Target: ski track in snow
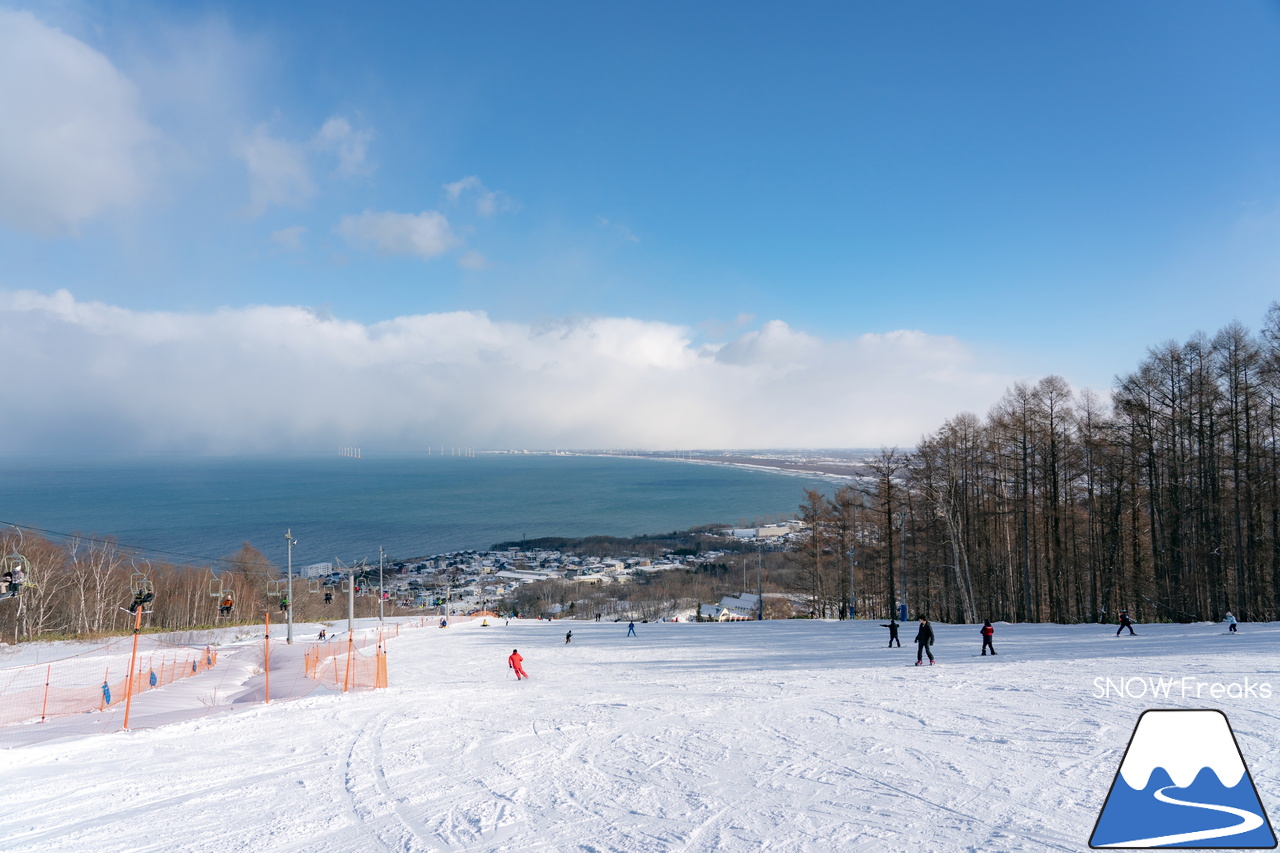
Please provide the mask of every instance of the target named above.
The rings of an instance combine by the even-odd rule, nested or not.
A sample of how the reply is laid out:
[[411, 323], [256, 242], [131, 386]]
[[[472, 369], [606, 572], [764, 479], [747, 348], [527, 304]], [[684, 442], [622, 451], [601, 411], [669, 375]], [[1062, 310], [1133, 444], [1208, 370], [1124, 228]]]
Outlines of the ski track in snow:
[[[0, 811], [0, 851], [71, 851], [406, 853], [487, 851], [617, 853], [660, 851], [1083, 851], [1138, 716], [1149, 707], [1221, 707], [1230, 717], [1264, 802], [1280, 785], [1280, 673], [1259, 669], [1280, 639], [1280, 625], [1252, 625], [1227, 647], [1208, 635], [1216, 626], [1141, 626], [1144, 636], [1119, 642], [1105, 626], [997, 626], [998, 659], [970, 658], [980, 640], [974, 627], [937, 626], [939, 667], [912, 668], [914, 649], [882, 649], [884, 630], [872, 623], [639, 624], [639, 637], [626, 638], [626, 623], [573, 623], [574, 644], [565, 646], [561, 623], [518, 621], [508, 625], [410, 629], [388, 642], [391, 688], [371, 693], [314, 696], [123, 733], [83, 735], [0, 750], [5, 808]], [[1224, 682], [1272, 681], [1276, 698], [1230, 700], [1096, 698], [1093, 679], [1188, 675]], [[515, 682], [504, 662], [513, 646], [521, 649], [531, 680]], [[217, 671], [179, 683], [194, 697]], [[229, 663], [255, 649], [222, 650]]]

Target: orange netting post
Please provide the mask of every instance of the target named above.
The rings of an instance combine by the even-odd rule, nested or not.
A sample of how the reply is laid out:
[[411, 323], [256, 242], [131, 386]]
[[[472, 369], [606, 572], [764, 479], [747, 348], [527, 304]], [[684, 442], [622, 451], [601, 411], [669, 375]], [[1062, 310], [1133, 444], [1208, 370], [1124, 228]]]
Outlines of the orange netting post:
[[41, 723], [45, 722], [47, 710], [49, 688], [51, 677], [51, 663], [47, 668], [44, 696], [42, 706]]
[[349, 637], [346, 668], [345, 672], [343, 692], [348, 692], [351, 678], [351, 672], [354, 654], [353, 639], [349, 632]]
[[136, 611], [136, 618], [133, 638], [132, 653], [128, 683], [126, 690], [126, 707], [122, 726], [122, 730], [128, 730], [128, 726], [134, 683], [134, 669], [137, 663], [137, 648], [141, 622], [142, 606], [137, 606]]
[[374, 688], [388, 688], [387, 664], [385, 652], [380, 644], [378, 648], [376, 657], [377, 665]]

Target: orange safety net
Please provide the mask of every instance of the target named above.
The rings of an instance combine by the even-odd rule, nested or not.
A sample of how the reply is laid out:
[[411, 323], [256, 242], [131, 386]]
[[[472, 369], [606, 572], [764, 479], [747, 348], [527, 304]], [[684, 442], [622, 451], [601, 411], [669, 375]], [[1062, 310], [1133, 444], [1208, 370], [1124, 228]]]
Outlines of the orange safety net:
[[386, 688], [388, 684], [386, 657], [382, 635], [375, 637], [337, 641], [312, 647], [305, 655], [306, 676], [331, 689], [348, 691]]
[[131, 651], [124, 643], [118, 641], [86, 653], [46, 664], [37, 664], [0, 670], [0, 725], [35, 721], [113, 707], [125, 701], [132, 687], [133, 696], [200, 673], [216, 665], [217, 653], [208, 648], [158, 647], [139, 653], [137, 667], [131, 680], [129, 670]]

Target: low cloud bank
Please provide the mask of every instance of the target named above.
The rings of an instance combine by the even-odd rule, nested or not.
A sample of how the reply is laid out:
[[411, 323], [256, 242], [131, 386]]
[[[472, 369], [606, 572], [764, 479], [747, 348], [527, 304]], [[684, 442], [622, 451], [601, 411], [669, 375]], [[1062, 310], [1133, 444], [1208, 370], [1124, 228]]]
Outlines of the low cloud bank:
[[687, 327], [625, 318], [593, 318], [534, 325], [496, 321], [479, 311], [406, 316], [367, 325], [292, 306], [229, 308], [206, 314], [135, 311], [95, 302], [81, 302], [61, 289], [55, 293], [0, 292], [0, 340], [4, 340], [6, 404], [0, 411], [0, 452], [30, 450], [229, 452], [321, 450], [357, 443], [368, 450], [407, 451], [451, 445], [481, 448], [654, 448], [908, 445], [960, 410], [986, 411], [1015, 377], [981, 368], [969, 348], [957, 340], [909, 330], [824, 341], [774, 320], [722, 343], [697, 343]]

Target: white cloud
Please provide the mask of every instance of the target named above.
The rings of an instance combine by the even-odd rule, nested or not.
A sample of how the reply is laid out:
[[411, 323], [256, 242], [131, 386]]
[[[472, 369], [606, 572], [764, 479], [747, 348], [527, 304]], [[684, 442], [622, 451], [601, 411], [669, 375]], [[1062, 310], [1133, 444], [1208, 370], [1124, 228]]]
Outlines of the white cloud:
[[966, 346], [954, 339], [907, 331], [823, 341], [775, 321], [717, 347], [696, 345], [685, 327], [625, 318], [598, 318], [538, 325], [495, 321], [479, 311], [416, 315], [365, 325], [290, 306], [255, 306], [203, 314], [143, 312], [74, 299], [66, 290], [50, 294], [0, 291], [0, 339], [6, 340], [6, 395], [22, 405], [0, 407], [0, 451], [70, 448], [208, 450], [324, 449], [350, 442], [390, 450], [458, 442], [478, 447], [700, 447], [908, 445], [961, 410], [985, 411], [1014, 379], [980, 369]]
[[476, 214], [488, 218], [498, 212], [516, 212], [519, 208], [518, 203], [502, 192], [488, 189], [477, 176], [472, 175], [444, 185], [446, 199], [451, 204], [458, 204], [465, 197], [474, 197]]
[[367, 148], [373, 137], [372, 131], [355, 131], [346, 117], [334, 116], [328, 119], [317, 134], [312, 144], [317, 149], [335, 154], [338, 158], [339, 162], [336, 172], [340, 177], [352, 177], [371, 173], [375, 166], [367, 160]]
[[253, 217], [261, 216], [270, 206], [301, 208], [318, 192], [311, 177], [304, 146], [287, 140], [269, 135], [266, 124], [256, 127], [248, 137], [239, 139], [234, 144], [234, 151], [245, 160], [250, 179], [250, 201], [247, 213]]
[[641, 243], [640, 238], [626, 226], [602, 216], [596, 217], [599, 225], [628, 242], [635, 243]]
[[303, 239], [307, 230], [305, 226], [294, 226], [274, 231], [271, 235], [272, 242], [289, 251], [300, 251], [304, 248]]
[[476, 271], [486, 269], [489, 265], [487, 259], [478, 251], [471, 250], [466, 252], [460, 256], [457, 262], [459, 267], [464, 269]]
[[359, 215], [350, 215], [343, 218], [334, 230], [350, 244], [358, 248], [372, 248], [381, 254], [396, 255], [416, 255], [428, 259], [445, 253], [459, 243], [445, 217], [437, 211], [425, 211], [417, 214], [366, 211]]
[[46, 25], [30, 13], [0, 9], [0, 221], [19, 229], [40, 233], [74, 232], [78, 224], [114, 207], [136, 203], [148, 192], [148, 172], [155, 167], [149, 147], [159, 136], [142, 114], [135, 86], [104, 56], [79, 40]]

